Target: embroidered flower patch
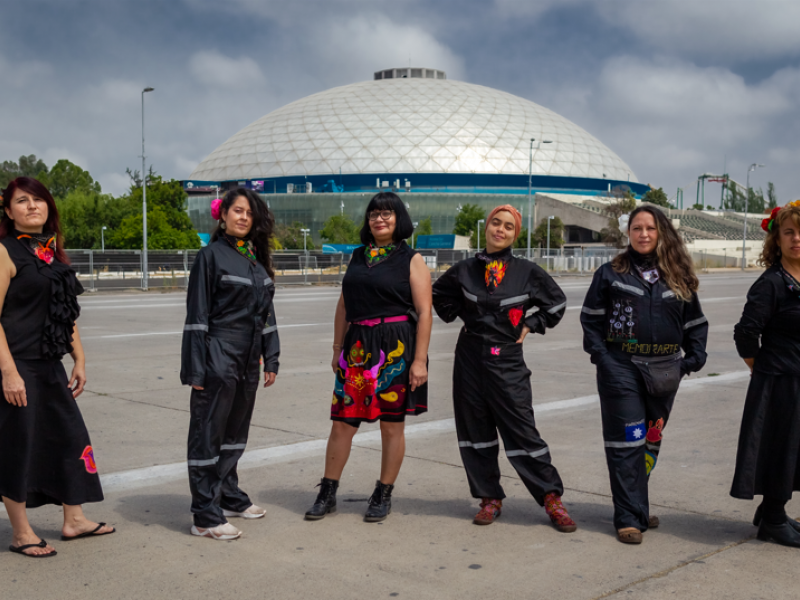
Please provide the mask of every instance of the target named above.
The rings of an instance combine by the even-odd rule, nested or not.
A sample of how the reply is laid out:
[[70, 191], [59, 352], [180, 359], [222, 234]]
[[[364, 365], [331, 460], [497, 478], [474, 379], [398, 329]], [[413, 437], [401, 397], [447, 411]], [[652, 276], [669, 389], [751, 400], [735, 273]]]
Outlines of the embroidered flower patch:
[[511, 322], [514, 327], [517, 327], [521, 320], [524, 314], [522, 309], [518, 307], [510, 309], [508, 315]]

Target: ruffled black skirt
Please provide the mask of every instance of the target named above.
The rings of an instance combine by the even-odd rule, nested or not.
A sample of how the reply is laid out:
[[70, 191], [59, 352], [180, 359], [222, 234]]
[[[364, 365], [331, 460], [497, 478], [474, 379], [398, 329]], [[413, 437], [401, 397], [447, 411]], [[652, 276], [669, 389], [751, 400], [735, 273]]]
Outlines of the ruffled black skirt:
[[26, 386], [27, 407], [16, 407], [0, 397], [0, 495], [16, 502], [25, 502], [28, 508], [49, 504], [81, 505], [85, 503], [103, 501], [103, 495], [91, 442], [79, 408], [68, 387], [68, 379], [62, 363], [57, 360], [16, 360], [17, 369]]
[[780, 500], [790, 500], [794, 491], [800, 490], [800, 376], [763, 374], [756, 371], [752, 376], [746, 397], [736, 460], [736, 467], [731, 492], [732, 497], [751, 499], [756, 495], [764, 495]]

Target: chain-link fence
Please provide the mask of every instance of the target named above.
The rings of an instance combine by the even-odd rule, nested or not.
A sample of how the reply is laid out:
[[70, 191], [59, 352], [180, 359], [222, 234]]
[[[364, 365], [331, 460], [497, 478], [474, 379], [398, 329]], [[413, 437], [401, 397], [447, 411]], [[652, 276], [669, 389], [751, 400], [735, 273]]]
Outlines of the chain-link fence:
[[[67, 253], [84, 287], [94, 290], [146, 289], [143, 274], [143, 256], [141, 251], [108, 250], [104, 252], [95, 250], [68, 250]], [[340, 284], [351, 255], [345, 254], [324, 254], [319, 251], [280, 251], [272, 254], [277, 283], [281, 285], [324, 284]], [[617, 254], [620, 250], [605, 248], [572, 248], [547, 250], [537, 248], [532, 250], [531, 260], [555, 276], [590, 274]], [[180, 289], [187, 287], [189, 273], [198, 250], [174, 250], [170, 251], [149, 251], [146, 288], [151, 289]], [[457, 262], [475, 254], [474, 250], [419, 249], [434, 279]], [[515, 256], [524, 258], [527, 252], [523, 250], [514, 250]]]

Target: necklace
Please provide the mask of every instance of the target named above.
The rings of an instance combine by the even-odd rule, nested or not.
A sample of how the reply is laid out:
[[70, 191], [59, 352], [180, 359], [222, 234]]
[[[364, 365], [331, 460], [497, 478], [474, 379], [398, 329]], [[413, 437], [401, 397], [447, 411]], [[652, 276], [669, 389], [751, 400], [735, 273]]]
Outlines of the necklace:
[[369, 243], [365, 252], [366, 262], [368, 267], [372, 267], [381, 262], [390, 256], [397, 246], [393, 244], [385, 246], [378, 246], [373, 243]]
[[54, 233], [48, 232], [28, 234], [15, 230], [15, 234], [18, 240], [22, 241], [27, 243], [29, 247], [36, 257], [48, 264], [52, 264], [55, 257], [56, 243], [56, 237]]

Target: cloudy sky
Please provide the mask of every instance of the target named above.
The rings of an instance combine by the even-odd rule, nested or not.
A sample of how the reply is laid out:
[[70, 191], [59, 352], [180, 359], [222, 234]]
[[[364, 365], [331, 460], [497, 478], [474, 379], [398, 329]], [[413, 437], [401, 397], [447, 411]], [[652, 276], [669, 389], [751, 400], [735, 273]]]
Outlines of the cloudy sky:
[[[108, 192], [122, 193], [127, 185], [126, 168], [141, 166], [140, 91], [147, 85], [157, 89], [146, 97], [148, 162], [163, 176], [184, 179], [209, 152], [244, 126], [284, 104], [331, 87], [371, 79], [373, 71], [412, 64], [446, 70], [449, 78], [502, 89], [550, 108], [592, 133], [628, 162], [642, 182], [663, 187], [672, 198], [678, 185], [687, 188], [686, 199], [694, 198], [694, 181], [702, 172], [721, 172], [725, 165], [732, 177], [744, 183], [748, 165], [755, 162], [768, 165], [750, 177], [755, 188], [773, 180], [782, 202], [800, 197], [800, 1], [788, 0], [450, 0], [3, 0], [0, 14], [0, 160], [15, 160], [22, 154], [36, 153], [49, 164], [65, 157], [89, 170]], [[706, 199], [719, 197], [719, 185], [709, 185]]]

